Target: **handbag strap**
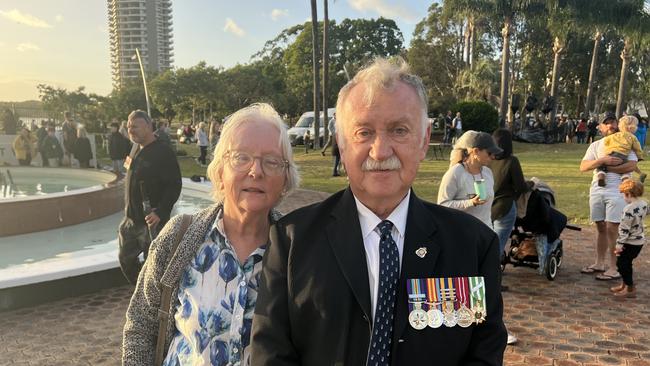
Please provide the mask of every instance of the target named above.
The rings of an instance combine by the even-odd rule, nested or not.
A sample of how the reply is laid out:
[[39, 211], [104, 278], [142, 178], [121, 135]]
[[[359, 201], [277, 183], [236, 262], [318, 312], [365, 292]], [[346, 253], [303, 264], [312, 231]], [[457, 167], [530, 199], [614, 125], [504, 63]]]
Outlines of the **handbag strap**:
[[[172, 286], [161, 283], [162, 287], [161, 300], [158, 312], [159, 323], [154, 366], [162, 365], [165, 348], [167, 334], [167, 330], [169, 322], [172, 303]], [[183, 237], [191, 223], [192, 219], [192, 215], [184, 214], [182, 218], [181, 226], [178, 234], [171, 249], [170, 262], [173, 257]]]

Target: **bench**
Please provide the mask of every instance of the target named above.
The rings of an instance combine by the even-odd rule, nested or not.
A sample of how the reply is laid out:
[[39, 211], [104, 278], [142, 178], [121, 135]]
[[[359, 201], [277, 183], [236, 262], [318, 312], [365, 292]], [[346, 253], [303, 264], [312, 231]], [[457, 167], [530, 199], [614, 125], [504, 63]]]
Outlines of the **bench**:
[[429, 143], [429, 147], [431, 148], [433, 153], [432, 158], [432, 159], [439, 160], [446, 160], [447, 157], [452, 148], [452, 144], [447, 143], [443, 143], [431, 142], [433, 143]]

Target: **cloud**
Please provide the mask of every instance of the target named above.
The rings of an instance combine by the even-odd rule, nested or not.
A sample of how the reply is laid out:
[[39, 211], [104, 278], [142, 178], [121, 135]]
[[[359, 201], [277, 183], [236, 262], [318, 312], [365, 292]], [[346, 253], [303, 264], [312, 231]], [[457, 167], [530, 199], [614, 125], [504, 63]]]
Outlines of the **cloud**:
[[17, 47], [16, 49], [21, 52], [30, 51], [36, 51], [40, 50], [40, 47], [34, 44], [30, 43], [20, 43]]
[[29, 14], [23, 13], [16, 9], [8, 11], [4, 11], [0, 10], [0, 16], [18, 23], [32, 27], [39, 28], [51, 28], [51, 25], [44, 21], [36, 17]]
[[63, 22], [64, 18], [62, 15], [58, 14], [55, 17], [55, 21], [59, 23]]
[[226, 20], [225, 25], [223, 30], [226, 32], [232, 33], [240, 37], [242, 37], [246, 34], [244, 30], [240, 27], [230, 18], [226, 18]]
[[409, 22], [415, 22], [419, 19], [412, 11], [402, 6], [395, 4], [391, 4], [386, 0], [347, 0], [351, 7], [359, 11], [364, 12], [371, 11], [376, 13], [381, 16], [392, 19], [403, 19]]
[[285, 17], [289, 16], [289, 10], [287, 9], [273, 9], [271, 12], [270, 16], [273, 21], [277, 21], [278, 20], [282, 17]]

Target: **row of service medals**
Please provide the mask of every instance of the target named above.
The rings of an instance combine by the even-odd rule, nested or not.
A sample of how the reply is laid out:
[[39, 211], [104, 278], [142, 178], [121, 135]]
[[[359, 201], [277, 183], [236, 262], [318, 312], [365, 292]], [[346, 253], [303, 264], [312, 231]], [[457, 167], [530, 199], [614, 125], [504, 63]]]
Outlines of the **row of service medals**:
[[[474, 323], [479, 324], [485, 321], [484, 298], [484, 289], [480, 290], [483, 285], [482, 281], [472, 281], [479, 284], [477, 295], [470, 293], [470, 278], [466, 277], [451, 278], [408, 279], [407, 286], [410, 307], [409, 323], [414, 329], [421, 330], [427, 327], [438, 328], [442, 326], [453, 327], [457, 325], [466, 328]], [[422, 308], [424, 304], [428, 310]]]

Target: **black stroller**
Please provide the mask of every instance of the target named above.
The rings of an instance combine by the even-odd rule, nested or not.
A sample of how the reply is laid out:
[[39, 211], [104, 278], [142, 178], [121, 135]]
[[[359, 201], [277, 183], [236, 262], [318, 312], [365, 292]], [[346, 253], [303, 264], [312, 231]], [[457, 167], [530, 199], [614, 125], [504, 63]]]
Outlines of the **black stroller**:
[[559, 236], [565, 228], [580, 231], [579, 227], [567, 225], [567, 217], [562, 213], [554, 208], [555, 204], [554, 192], [548, 185], [536, 178], [532, 178], [529, 182], [532, 188], [527, 197], [526, 215], [522, 218], [517, 218], [514, 229], [510, 237], [511, 243], [502, 260], [501, 266], [503, 271], [508, 263], [515, 267], [524, 266], [538, 269], [540, 274], [545, 274], [548, 280], [554, 280], [562, 263], [563, 251], [563, 243]]

